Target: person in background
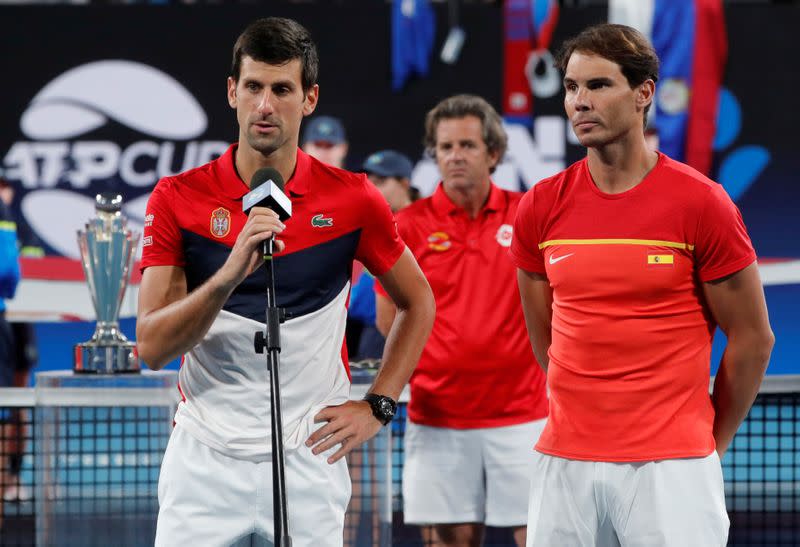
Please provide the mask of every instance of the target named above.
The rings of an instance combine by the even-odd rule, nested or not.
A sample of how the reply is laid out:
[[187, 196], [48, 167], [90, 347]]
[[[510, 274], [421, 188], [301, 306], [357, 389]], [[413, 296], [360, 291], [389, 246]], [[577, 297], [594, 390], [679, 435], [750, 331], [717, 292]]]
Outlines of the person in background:
[[306, 153], [324, 163], [339, 168], [344, 168], [349, 147], [343, 123], [337, 118], [330, 116], [318, 115], [308, 121], [302, 136], [301, 149]]
[[[30, 489], [20, 484], [20, 472], [29, 432], [30, 416], [28, 410], [16, 409], [11, 411], [4, 429], [4, 436], [6, 443], [7, 467], [7, 482], [3, 494], [6, 501], [23, 500], [30, 499], [31, 495]], [[14, 370], [12, 383], [13, 387], [27, 387], [30, 383], [30, 373], [38, 360], [38, 349], [33, 323], [13, 321], [10, 325], [12, 331], [14, 354]], [[16, 221], [19, 258], [42, 258], [45, 252], [39, 239], [22, 218]], [[0, 199], [11, 212], [15, 194], [14, 187], [6, 180], [0, 178]]]
[[[30, 435], [31, 414], [29, 410], [16, 408], [10, 414], [5, 431], [7, 462], [7, 484], [3, 494], [6, 501], [23, 501], [31, 499], [32, 495], [31, 485], [21, 484], [20, 477], [25, 453]], [[10, 323], [13, 338], [14, 350], [14, 366], [13, 387], [22, 388], [30, 386], [31, 371], [37, 364], [39, 357], [38, 346], [33, 323], [15, 321]]]
[[[301, 139], [301, 149], [310, 156], [326, 164], [340, 168], [345, 168], [349, 146], [344, 126], [340, 119], [331, 116], [317, 115], [307, 121]], [[348, 314], [345, 332], [346, 346], [349, 358], [356, 358], [363, 324]], [[352, 283], [355, 283], [359, 272], [362, 267], [361, 263], [355, 263]]]
[[[20, 270], [16, 224], [9, 208], [4, 201], [0, 200], [0, 387], [13, 387], [16, 367], [16, 349], [12, 329], [5, 316], [5, 300], [13, 297], [20, 278]], [[0, 528], [2, 527], [5, 490], [11, 483], [8, 471], [11, 433], [11, 422], [14, 416], [11, 409], [0, 407]]]
[[[392, 150], [383, 150], [371, 154], [364, 162], [362, 168], [370, 180], [380, 191], [388, 203], [393, 213], [400, 211], [412, 203], [415, 192], [411, 185], [411, 176], [413, 165], [409, 158], [399, 152]], [[354, 360], [377, 359], [382, 355], [385, 339], [375, 326], [376, 316], [376, 299], [388, 300], [385, 296], [377, 295], [374, 290], [374, 277], [368, 270], [364, 269], [353, 287], [349, 309], [349, 317], [360, 324], [360, 333], [356, 351], [353, 356]], [[381, 302], [385, 306], [393, 305], [389, 302]]]
[[[359, 272], [355, 272], [356, 281], [351, 292], [351, 297], [348, 309], [348, 347], [353, 347], [353, 361], [360, 361], [381, 359], [386, 339], [376, 328], [374, 277], [371, 272], [360, 264], [355, 264], [363, 269]], [[412, 192], [410, 179], [413, 166], [410, 160], [401, 153], [390, 150], [384, 150], [372, 154], [365, 160], [361, 169], [381, 193], [394, 213], [410, 204]], [[364, 474], [362, 466], [366, 460], [364, 450], [352, 452], [349, 462], [353, 484], [353, 496], [350, 509], [355, 513], [361, 509], [360, 498], [361, 478]], [[362, 537], [355, 538], [357, 544], [375, 544], [377, 538]], [[393, 428], [397, 426], [397, 422], [393, 422]]]
[[400, 152], [392, 150], [383, 150], [374, 153], [367, 157], [362, 166], [362, 170], [366, 173], [369, 179], [383, 194], [393, 212], [396, 213], [408, 206], [419, 197], [418, 193], [415, 188], [411, 186], [411, 179], [413, 168], [413, 164], [409, 158]]
[[[437, 308], [434, 327], [410, 383], [411, 392], [405, 441], [406, 457], [402, 481], [406, 522], [423, 525], [424, 540], [438, 546], [477, 546], [482, 543], [485, 525], [511, 528], [518, 547], [524, 545], [529, 487], [529, 463], [533, 457], [532, 447], [544, 426], [548, 410], [544, 374], [538, 365], [529, 344], [515, 281], [516, 271], [507, 251], [514, 235], [512, 225], [522, 193], [503, 190], [492, 182], [491, 175], [506, 151], [507, 138], [500, 116], [486, 100], [472, 95], [459, 95], [443, 100], [425, 116], [425, 145], [441, 172], [441, 182], [433, 195], [417, 201], [396, 214], [399, 233], [416, 257], [433, 290]], [[377, 326], [383, 331], [393, 325], [393, 306], [377, 308]]]

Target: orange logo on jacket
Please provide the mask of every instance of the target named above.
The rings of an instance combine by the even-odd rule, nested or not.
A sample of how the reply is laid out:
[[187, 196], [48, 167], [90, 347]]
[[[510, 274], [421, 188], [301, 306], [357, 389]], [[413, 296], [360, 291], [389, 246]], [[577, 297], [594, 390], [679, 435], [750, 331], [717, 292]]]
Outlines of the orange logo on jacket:
[[210, 228], [211, 234], [218, 238], [224, 238], [230, 231], [230, 213], [227, 209], [220, 207], [211, 212]]
[[444, 232], [433, 232], [427, 239], [429, 248], [433, 250], [440, 251], [445, 251], [449, 249], [452, 244], [449, 240], [449, 235]]

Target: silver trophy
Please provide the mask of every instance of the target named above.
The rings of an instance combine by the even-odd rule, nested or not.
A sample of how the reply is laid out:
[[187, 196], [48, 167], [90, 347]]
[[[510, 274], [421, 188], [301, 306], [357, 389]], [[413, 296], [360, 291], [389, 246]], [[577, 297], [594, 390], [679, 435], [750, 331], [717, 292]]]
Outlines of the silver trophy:
[[74, 371], [82, 373], [105, 373], [138, 372], [140, 367], [134, 344], [121, 333], [118, 321], [121, 305], [128, 281], [135, 250], [138, 243], [139, 234], [127, 228], [127, 221], [120, 211], [122, 200], [121, 195], [111, 192], [96, 195], [96, 216], [86, 223], [85, 230], [78, 230], [78, 239], [83, 267], [97, 317], [97, 327], [90, 341], [75, 345]]

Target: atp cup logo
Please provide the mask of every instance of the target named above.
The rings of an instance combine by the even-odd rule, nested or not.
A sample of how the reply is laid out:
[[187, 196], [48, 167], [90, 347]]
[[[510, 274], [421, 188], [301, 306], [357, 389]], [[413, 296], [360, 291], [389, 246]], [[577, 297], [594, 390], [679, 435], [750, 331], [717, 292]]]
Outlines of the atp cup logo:
[[112, 188], [125, 196], [125, 212], [132, 230], [142, 232], [146, 203], [150, 191], [159, 178], [175, 174], [202, 164], [225, 152], [227, 142], [195, 140], [205, 132], [208, 124], [207, 116], [193, 95], [170, 75], [148, 65], [124, 60], [102, 60], [78, 66], [58, 76], [43, 87], [33, 98], [20, 118], [20, 128], [26, 140], [16, 141], [3, 156], [3, 175], [9, 180], [19, 182], [25, 192], [21, 201], [22, 213], [35, 232], [51, 247], [61, 254], [75, 258], [79, 256], [74, 234], [86, 218], [93, 215], [95, 194]]

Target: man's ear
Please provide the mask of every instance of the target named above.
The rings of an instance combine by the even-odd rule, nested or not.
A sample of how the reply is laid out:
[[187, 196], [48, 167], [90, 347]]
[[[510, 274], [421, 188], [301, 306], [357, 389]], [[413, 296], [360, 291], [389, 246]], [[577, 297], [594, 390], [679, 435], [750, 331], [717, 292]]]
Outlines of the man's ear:
[[237, 108], [237, 102], [236, 89], [237, 81], [232, 78], [234, 77], [227, 77], [227, 96], [229, 104], [233, 109]]
[[647, 79], [638, 87], [637, 100], [637, 107], [642, 110], [646, 107], [654, 102], [655, 88], [655, 82], [651, 79]]
[[320, 85], [316, 84], [310, 88], [305, 94], [303, 109], [303, 115], [308, 116], [313, 113], [318, 103], [319, 93], [319, 86]]

